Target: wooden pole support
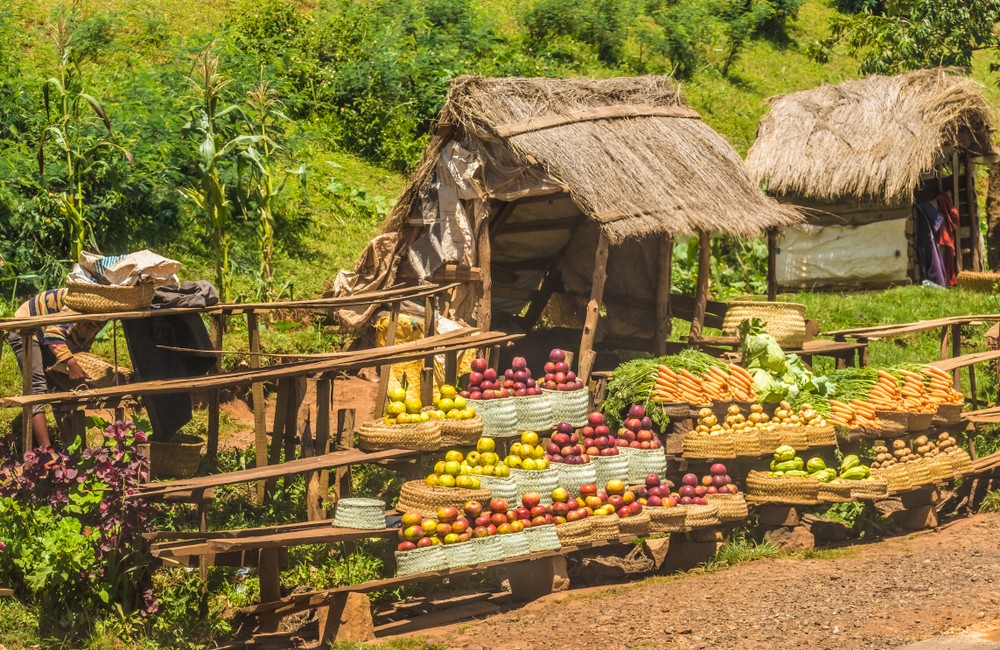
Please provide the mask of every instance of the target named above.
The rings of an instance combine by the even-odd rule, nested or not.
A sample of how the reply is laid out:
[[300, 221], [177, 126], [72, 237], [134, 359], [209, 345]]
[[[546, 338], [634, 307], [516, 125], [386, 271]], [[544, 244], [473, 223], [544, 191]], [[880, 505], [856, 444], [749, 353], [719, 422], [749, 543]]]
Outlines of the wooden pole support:
[[[957, 150], [953, 150], [951, 167], [952, 175], [952, 202], [957, 212], [959, 209], [959, 158]], [[962, 271], [964, 266], [961, 230], [962, 221], [960, 213], [956, 228], [956, 240], [955, 244], [956, 252], [956, 264], [958, 273]], [[970, 229], [970, 240], [972, 234]]]
[[[34, 330], [27, 329], [20, 331], [22, 351], [22, 395], [32, 395], [32, 371], [34, 360]], [[33, 439], [33, 430], [32, 423], [33, 415], [31, 406], [25, 406], [22, 410], [22, 432], [23, 454], [34, 448]]]
[[658, 356], [666, 355], [667, 349], [666, 340], [670, 335], [672, 328], [670, 309], [670, 299], [672, 280], [672, 265], [673, 237], [668, 234], [661, 240], [658, 261], [658, 276], [656, 292], [656, 306], [655, 351]]
[[585, 320], [580, 348], [580, 359], [578, 369], [578, 375], [583, 383], [587, 385], [596, 357], [594, 346], [599, 319], [607, 273], [607, 263], [609, 252], [609, 241], [606, 234], [601, 230], [595, 253], [594, 268], [592, 282], [591, 297], [587, 304]]
[[[337, 435], [340, 449], [354, 449], [355, 409], [338, 409], [337, 414]], [[335, 495], [338, 500], [342, 497], [351, 495], [352, 486], [352, 476], [351, 465], [336, 468], [336, 478], [334, 486]]]
[[[961, 356], [961, 345], [962, 339], [961, 324], [951, 325], [952, 359]], [[956, 367], [953, 371], [954, 390], [961, 391], [960, 375], [961, 367]]]
[[[391, 370], [391, 364], [386, 364], [380, 367], [379, 372], [378, 391], [376, 397], [376, 401], [375, 410], [373, 416], [380, 417], [384, 411], [387, 395], [386, 396]], [[394, 346], [397, 333], [400, 307], [398, 302], [395, 302], [391, 305], [385, 347]]]
[[[208, 422], [206, 449], [206, 455], [211, 461], [216, 458], [219, 444], [220, 406], [220, 392], [219, 388], [209, 389]], [[219, 313], [212, 316], [212, 343], [215, 350], [222, 351], [225, 314]], [[221, 372], [221, 363], [222, 355], [217, 355], [214, 371], [216, 373]]]
[[699, 230], [699, 259], [694, 310], [692, 318], [689, 340], [696, 340], [702, 337], [710, 284], [711, 244], [711, 236], [707, 231]]
[[776, 262], [778, 229], [774, 228], [770, 228], [767, 233], [768, 254], [767, 277], [767, 281], [768, 301], [775, 301], [777, 294]]
[[481, 297], [476, 316], [476, 326], [483, 331], [489, 331], [492, 318], [492, 297], [491, 246], [489, 238], [489, 229], [488, 220], [484, 218], [481, 223], [477, 241], [477, 261], [482, 273], [482, 288]]
[[[313, 455], [324, 455], [329, 453], [331, 393], [331, 380], [325, 375], [316, 382], [316, 434], [312, 450]], [[328, 485], [328, 481], [322, 480], [325, 475], [328, 479], [329, 474], [328, 470], [318, 470], [309, 473], [307, 477], [307, 517], [309, 521], [321, 520], [326, 518], [325, 502], [327, 495], [324, 484]]]
[[[263, 382], [254, 382], [251, 387], [252, 406], [254, 417], [254, 434], [256, 461], [258, 468], [268, 465], [268, 452], [266, 422], [266, 406]], [[255, 311], [249, 310], [246, 315], [248, 334], [248, 349], [250, 353], [249, 364], [252, 369], [261, 368], [259, 322]], [[257, 485], [257, 503], [262, 503], [264, 498], [265, 484], [262, 480]]]

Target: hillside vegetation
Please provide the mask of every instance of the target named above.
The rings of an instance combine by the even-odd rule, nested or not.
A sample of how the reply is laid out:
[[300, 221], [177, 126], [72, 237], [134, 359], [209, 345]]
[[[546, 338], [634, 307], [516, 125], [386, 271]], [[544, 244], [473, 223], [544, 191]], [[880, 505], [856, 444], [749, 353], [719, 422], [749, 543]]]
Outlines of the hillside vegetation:
[[[761, 0], [750, 5], [732, 0], [536, 0], [524, 3], [501, 0], [349, 0], [183, 2], [179, 0], [101, 0], [17, 2], [1, 0], [0, 9], [0, 197], [0, 290], [9, 299], [60, 279], [77, 247], [115, 253], [147, 246], [182, 260], [188, 277], [214, 277], [215, 259], [227, 251], [235, 297], [313, 296], [338, 269], [350, 265], [392, 203], [421, 152], [450, 78], [466, 73], [537, 76], [672, 74], [680, 80], [686, 99], [743, 154], [752, 143], [766, 97], [857, 76], [857, 62], [838, 49], [826, 64], [812, 61], [806, 47], [823, 38], [836, 11], [822, 0]], [[199, 153], [205, 134], [207, 102], [240, 108], [210, 121], [216, 149], [235, 143], [207, 169]], [[197, 196], [213, 173], [226, 200], [218, 212], [224, 242]], [[218, 87], [209, 100], [198, 67], [208, 46]], [[744, 259], [757, 259], [754, 282], [738, 284], [736, 291], [759, 290], [759, 247], [743, 244]], [[686, 282], [682, 255], [679, 286]]]

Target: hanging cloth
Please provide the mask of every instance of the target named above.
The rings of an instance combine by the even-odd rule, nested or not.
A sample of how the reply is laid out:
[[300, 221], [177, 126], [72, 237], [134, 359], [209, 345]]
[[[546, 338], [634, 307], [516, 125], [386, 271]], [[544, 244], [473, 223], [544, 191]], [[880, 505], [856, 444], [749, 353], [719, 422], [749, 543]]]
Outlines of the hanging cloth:
[[938, 224], [943, 221], [935, 205], [927, 201], [916, 204], [914, 208], [917, 216], [917, 230], [916, 251], [922, 280], [927, 280], [941, 286], [945, 286], [947, 276], [938, 246], [935, 240], [935, 234], [938, 229]]
[[956, 250], [957, 232], [959, 224], [959, 213], [952, 203], [950, 195], [942, 190], [936, 198], [938, 209], [944, 218], [940, 228], [936, 231], [936, 240], [941, 256], [947, 281], [947, 286], [957, 286], [957, 259], [958, 251]]

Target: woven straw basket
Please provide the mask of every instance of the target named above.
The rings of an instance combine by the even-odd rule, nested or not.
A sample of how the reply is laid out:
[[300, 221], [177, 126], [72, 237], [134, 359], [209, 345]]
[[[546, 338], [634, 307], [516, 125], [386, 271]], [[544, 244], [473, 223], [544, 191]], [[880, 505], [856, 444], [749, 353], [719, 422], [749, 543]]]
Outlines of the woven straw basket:
[[913, 487], [912, 481], [910, 475], [905, 468], [900, 463], [884, 469], [873, 470], [873, 475], [887, 482], [887, 493], [895, 493], [907, 491]]
[[745, 498], [740, 492], [736, 494], [711, 494], [706, 496], [707, 501], [712, 505], [718, 507], [718, 517], [721, 522], [725, 523], [745, 521], [749, 514], [748, 505]]
[[808, 477], [773, 477], [763, 472], [751, 471], [747, 478], [747, 488], [750, 497], [755, 501], [778, 503], [793, 505], [818, 505], [819, 480]]
[[79, 283], [67, 281], [68, 290], [65, 297], [65, 303], [70, 309], [84, 313], [104, 313], [125, 311], [144, 310], [149, 309], [154, 293], [154, 286], [150, 283], [142, 283], [132, 286], [105, 285], [86, 283]]
[[552, 412], [553, 423], [567, 422], [576, 427], [586, 426], [589, 407], [589, 391], [584, 387], [583, 389], [570, 391], [543, 390], [543, 394], [548, 398]]
[[492, 495], [488, 489], [473, 489], [434, 487], [426, 485], [421, 479], [404, 483], [395, 509], [404, 512], [416, 511], [427, 517], [434, 517], [438, 508], [450, 506], [460, 509], [468, 501], [477, 501], [487, 508]]
[[663, 448], [647, 450], [622, 447], [629, 450], [625, 453], [629, 463], [628, 478], [628, 483], [633, 484], [644, 483], [646, 476], [650, 474], [656, 474], [662, 478], [666, 476], [667, 469], [665, 452]]
[[432, 419], [426, 421], [410, 424], [397, 424], [387, 425], [381, 420], [376, 420], [363, 423], [359, 429], [359, 447], [365, 451], [379, 451], [393, 449], [406, 449], [420, 451], [435, 451], [441, 448], [442, 444], [441, 427], [441, 420]]
[[937, 412], [921, 413], [909, 412], [907, 431], [913, 433], [923, 432], [932, 426], [936, 413]]
[[336, 504], [335, 515], [333, 524], [337, 527], [372, 530], [379, 530], [386, 528], [385, 515], [386, 504], [382, 500], [370, 498], [342, 498]]
[[560, 485], [558, 472], [551, 464], [549, 469], [541, 470], [531, 470], [511, 469], [510, 473], [515, 482], [519, 494], [534, 492], [540, 495], [540, 504], [546, 506], [551, 505], [551, 492]]
[[643, 512], [650, 516], [651, 526], [651, 532], [656, 533], [665, 533], [682, 532], [684, 529], [684, 524], [686, 517], [686, 507], [682, 506], [666, 507], [653, 506], [644, 508]]
[[853, 481], [838, 481], [825, 483], [821, 482], [818, 492], [818, 496], [819, 500], [825, 503], [846, 503], [853, 500], [852, 493], [853, 489], [852, 485]]
[[731, 436], [736, 457], [756, 457], [762, 455], [762, 450], [760, 438], [756, 432], [746, 430], [734, 432]]
[[504, 559], [504, 547], [501, 540], [502, 535], [493, 535], [484, 537], [471, 539], [477, 563], [497, 562]]
[[587, 517], [576, 521], [568, 522], [556, 525], [556, 532], [561, 546], [575, 546], [589, 543], [593, 541], [593, 535], [591, 517]]
[[446, 563], [448, 568], [456, 568], [467, 567], [478, 563], [476, 549], [471, 540], [468, 541], [442, 545], [444, 552]]
[[688, 528], [698, 528], [719, 525], [717, 524], [721, 523], [719, 509], [717, 505], [710, 503], [707, 505], [685, 505], [686, 514], [684, 524]]
[[905, 463], [904, 465], [909, 476], [911, 482], [914, 487], [929, 485], [933, 483], [933, 480], [930, 469], [922, 458]]
[[558, 550], [561, 546], [560, 540], [557, 533], [555, 525], [551, 524], [545, 524], [547, 525], [533, 526], [524, 530], [528, 538], [530, 551], [533, 553], [554, 550]]
[[474, 407], [483, 422], [482, 436], [492, 438], [503, 438], [510, 437], [516, 434], [517, 424], [517, 410], [514, 403], [513, 398], [500, 398], [502, 399], [474, 400]]
[[954, 476], [958, 477], [961, 476], [974, 473], [974, 466], [970, 455], [964, 449], [956, 448], [956, 451], [946, 454], [948, 461], [952, 464]]
[[200, 465], [202, 449], [206, 442], [199, 437], [185, 434], [176, 434], [168, 442], [150, 441], [150, 473], [153, 478], [165, 479], [170, 478], [179, 479], [192, 478], [197, 472]]
[[761, 454], [766, 454], [773, 453], [781, 443], [781, 433], [777, 428], [770, 430], [760, 430], [756, 432], [759, 441]]
[[620, 536], [619, 517], [617, 514], [600, 516], [594, 516], [586, 518], [591, 521], [592, 535], [594, 540], [602, 540], [607, 541], [616, 539]]
[[684, 420], [691, 419], [691, 406], [686, 402], [669, 402], [667, 403], [660, 403], [659, 407], [666, 416], [672, 420]]
[[733, 438], [728, 435], [722, 434], [713, 436], [707, 435], [689, 434], [683, 439], [683, 450], [682, 454], [684, 458], [699, 459], [731, 459], [736, 457]]
[[445, 570], [448, 566], [443, 545], [436, 545], [407, 551], [396, 551], [395, 556], [398, 576], [403, 576]]
[[61, 389], [68, 391], [76, 390], [82, 386], [86, 388], [101, 388], [130, 383], [131, 379], [131, 372], [127, 369], [119, 368], [116, 382], [115, 366], [94, 354], [87, 352], [78, 352], [73, 355], [77, 362], [90, 378], [85, 382], [71, 380], [65, 368], [65, 364], [58, 364], [48, 369], [47, 374]]
[[603, 487], [611, 480], [616, 480], [628, 481], [629, 477], [629, 459], [625, 454], [620, 453], [613, 456], [605, 456], [591, 457], [590, 464], [595, 468], [596, 476], [595, 482], [599, 487]]
[[484, 427], [483, 418], [477, 413], [475, 417], [462, 420], [444, 418], [439, 421], [441, 425], [441, 447], [458, 446], [473, 446], [482, 435]]
[[963, 408], [963, 404], [940, 404], [933, 420], [933, 424], [939, 426], [944, 426], [956, 424], [960, 422]]
[[935, 456], [924, 459], [933, 481], [946, 481], [951, 480], [954, 476], [954, 469], [951, 463], [945, 456], [945, 454], [939, 454]]
[[765, 323], [765, 330], [773, 337], [782, 348], [801, 348], [806, 334], [805, 317], [806, 306], [802, 304], [782, 302], [738, 301], [734, 301], [729, 303], [724, 319], [722, 329], [724, 335], [737, 336], [739, 323], [750, 318], [758, 318]]
[[645, 510], [637, 514], [619, 519], [619, 530], [622, 535], [633, 535], [641, 537], [651, 534], [651, 519], [649, 514]]
[[877, 476], [873, 476], [867, 479], [856, 481], [851, 481], [851, 497], [855, 500], [880, 500], [888, 497], [888, 484], [885, 479]]
[[555, 422], [550, 402], [548, 396], [543, 394], [512, 398], [516, 410], [517, 418], [516, 431], [544, 431], [552, 428]]
[[833, 446], [837, 445], [836, 429], [831, 425], [825, 426], [804, 426], [806, 437], [807, 447]]
[[481, 487], [490, 491], [492, 499], [503, 499], [510, 503], [516, 501], [521, 493], [518, 488], [516, 481], [512, 478], [481, 475], [476, 475], [480, 482]]
[[808, 437], [804, 426], [778, 425], [776, 428], [780, 437], [780, 444], [790, 446], [798, 450], [808, 448]]
[[576, 465], [572, 465], [564, 463], [554, 463], [550, 466], [555, 468], [558, 475], [558, 485], [567, 489], [572, 497], [579, 496], [579, 492], [580, 486], [590, 483], [596, 484], [597, 480], [597, 474], [595, 466], [591, 463], [587, 463]]
[[902, 411], [890, 411], [876, 410], [875, 414], [878, 422], [880, 431], [886, 436], [899, 436], [905, 434], [909, 425], [909, 413]]
[[530, 553], [530, 544], [525, 532], [517, 532], [513, 533], [497, 535], [502, 545], [504, 558], [510, 558], [525, 555]]
[[975, 291], [985, 293], [993, 293], [995, 285], [1000, 284], [1000, 273], [986, 272], [960, 271], [957, 277], [957, 286], [968, 291]]

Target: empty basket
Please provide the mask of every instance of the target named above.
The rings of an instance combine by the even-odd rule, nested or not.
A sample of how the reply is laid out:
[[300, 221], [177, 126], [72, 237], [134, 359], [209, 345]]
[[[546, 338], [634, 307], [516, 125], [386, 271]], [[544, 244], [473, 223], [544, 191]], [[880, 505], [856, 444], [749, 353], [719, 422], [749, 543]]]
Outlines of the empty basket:
[[374, 498], [342, 498], [336, 504], [334, 526], [338, 527], [371, 530], [385, 529], [385, 502]]
[[806, 306], [798, 303], [750, 301], [734, 301], [729, 303], [724, 319], [722, 329], [724, 335], [737, 336], [739, 325], [742, 321], [758, 317], [764, 324], [764, 328], [777, 342], [784, 349], [800, 349], [805, 340], [805, 316]]

